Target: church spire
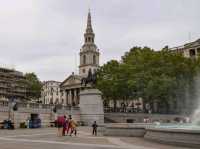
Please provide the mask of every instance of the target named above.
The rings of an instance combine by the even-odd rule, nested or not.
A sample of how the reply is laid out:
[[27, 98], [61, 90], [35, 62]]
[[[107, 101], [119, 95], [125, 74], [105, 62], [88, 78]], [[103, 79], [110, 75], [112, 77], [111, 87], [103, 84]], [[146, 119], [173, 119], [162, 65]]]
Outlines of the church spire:
[[83, 45], [81, 49], [80, 50], [80, 59], [79, 72], [80, 76], [84, 76], [85, 77], [87, 76], [89, 71], [95, 72], [98, 69], [99, 65], [99, 56], [100, 54], [98, 49], [94, 41], [95, 37], [95, 33], [93, 31], [92, 25], [91, 14], [90, 9], [87, 16], [87, 24], [86, 29], [84, 35], [84, 40], [85, 40]]
[[92, 24], [91, 17], [90, 8], [89, 10], [87, 20], [87, 24], [86, 33], [93, 33]]
[[88, 13], [87, 20], [87, 24], [86, 31], [84, 35], [85, 39], [85, 44], [93, 44], [94, 42], [95, 34], [93, 33], [92, 24], [91, 15], [90, 8]]

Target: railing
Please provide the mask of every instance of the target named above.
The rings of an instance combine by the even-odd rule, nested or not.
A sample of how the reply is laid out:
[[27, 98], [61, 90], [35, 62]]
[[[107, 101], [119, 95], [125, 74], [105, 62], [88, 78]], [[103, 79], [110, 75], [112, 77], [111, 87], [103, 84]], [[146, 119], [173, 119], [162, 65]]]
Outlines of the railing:
[[27, 103], [18, 103], [18, 107], [25, 108], [27, 107]]
[[51, 105], [47, 104], [42, 104], [42, 108], [45, 109], [51, 109]]
[[110, 113], [114, 112], [117, 113], [115, 112], [122, 113], [143, 113], [143, 110], [142, 109], [138, 107], [139, 108], [131, 107], [115, 107], [117, 108], [111, 107], [104, 107], [104, 112], [106, 113]]
[[31, 103], [29, 104], [30, 108], [34, 108], [35, 109], [39, 108], [39, 104], [37, 103]]
[[8, 101], [0, 101], [0, 106], [4, 107], [8, 107]]
[[[56, 106], [57, 109], [60, 110], [69, 110], [74, 109], [72, 110], [77, 110], [80, 108], [76, 106], [69, 106], [59, 105], [47, 104], [31, 103], [19, 102], [17, 104], [19, 109], [20, 108], [24, 108], [39, 109], [51, 109]], [[9, 103], [8, 101], [0, 101], [0, 107], [8, 107]]]

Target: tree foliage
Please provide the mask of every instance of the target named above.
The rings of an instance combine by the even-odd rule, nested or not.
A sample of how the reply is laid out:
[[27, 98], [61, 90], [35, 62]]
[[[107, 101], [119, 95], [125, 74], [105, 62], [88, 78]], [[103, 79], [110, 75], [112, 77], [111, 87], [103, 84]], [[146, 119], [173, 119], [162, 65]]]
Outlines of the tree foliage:
[[33, 73], [27, 73], [26, 72], [25, 77], [28, 82], [28, 91], [29, 89], [28, 96], [30, 98], [39, 98], [41, 95], [42, 84], [35, 73], [31, 72]]
[[174, 53], [168, 50], [167, 46], [160, 51], [155, 51], [147, 47], [142, 48], [140, 47], [133, 47], [130, 51], [125, 53], [120, 62], [113, 60], [110, 61], [99, 69], [98, 76], [97, 87], [102, 91], [104, 96], [108, 99], [116, 100], [121, 99], [127, 100], [130, 99], [136, 99], [140, 97], [146, 102], [150, 103], [154, 102], [163, 103], [167, 106], [171, 102], [176, 102], [177, 100], [184, 99], [184, 94], [187, 89], [190, 85], [192, 83], [193, 79], [197, 72], [199, 64], [199, 60], [186, 58], [180, 54]]

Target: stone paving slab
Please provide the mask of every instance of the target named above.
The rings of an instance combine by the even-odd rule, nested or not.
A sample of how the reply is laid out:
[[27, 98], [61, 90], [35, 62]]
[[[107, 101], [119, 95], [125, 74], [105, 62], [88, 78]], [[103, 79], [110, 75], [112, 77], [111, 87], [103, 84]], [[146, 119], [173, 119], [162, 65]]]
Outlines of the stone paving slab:
[[58, 137], [56, 134], [58, 129], [54, 128], [31, 129], [27, 129], [5, 130], [0, 130], [0, 149], [36, 149], [34, 148], [41, 149], [76, 149], [111, 149], [113, 148], [118, 149], [116, 148], [123, 149], [188, 149], [190, 148], [186, 148], [166, 145], [161, 144], [147, 141], [142, 138], [124, 137], [105, 137], [100, 134], [96, 137], [91, 135], [91, 128], [87, 127], [79, 127], [78, 130], [78, 134], [76, 138], [75, 136], [71, 137], [70, 136]]
[[135, 144], [139, 145], [137, 146], [142, 146], [148, 148], [164, 149], [192, 149], [190, 148], [182, 147], [178, 146], [174, 146], [162, 144], [157, 143], [146, 140], [142, 138], [136, 137], [133, 138], [129, 137], [127, 138], [123, 137], [125, 138], [120, 138], [120, 140], [126, 143]]

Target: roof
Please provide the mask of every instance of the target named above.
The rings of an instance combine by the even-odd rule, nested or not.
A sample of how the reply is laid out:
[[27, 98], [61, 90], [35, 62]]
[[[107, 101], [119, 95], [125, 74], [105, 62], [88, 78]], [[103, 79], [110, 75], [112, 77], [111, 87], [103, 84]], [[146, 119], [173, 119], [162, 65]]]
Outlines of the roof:
[[46, 80], [48, 81], [44, 81], [44, 83], [61, 83], [61, 82], [53, 80]]
[[195, 46], [200, 44], [200, 39], [198, 39], [192, 42], [188, 43], [187, 42], [184, 46], [186, 47]]
[[193, 46], [200, 45], [200, 38], [192, 42], [189, 42], [183, 45], [175, 47], [170, 48], [170, 50], [174, 51], [173, 50], [183, 49], [187, 47]]
[[76, 75], [72, 74], [66, 78], [60, 85], [61, 86], [62, 86], [71, 79], [77, 80], [81, 81], [82, 77], [80, 75]]

